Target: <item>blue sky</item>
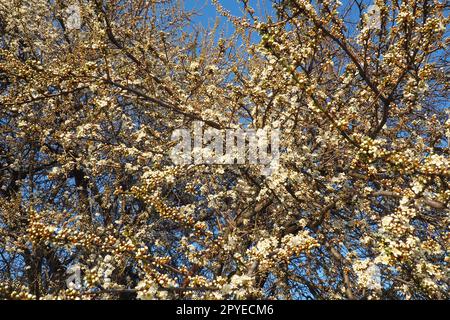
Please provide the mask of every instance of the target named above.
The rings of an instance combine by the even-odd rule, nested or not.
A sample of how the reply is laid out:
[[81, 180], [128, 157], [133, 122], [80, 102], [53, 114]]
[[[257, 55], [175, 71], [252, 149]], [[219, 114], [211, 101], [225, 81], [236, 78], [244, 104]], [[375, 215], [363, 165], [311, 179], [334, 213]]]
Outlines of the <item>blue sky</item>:
[[[224, 30], [226, 35], [231, 35], [234, 31], [231, 23], [224, 17], [219, 14], [216, 9], [211, 0], [185, 0], [184, 5], [187, 10], [197, 10], [199, 14], [194, 17], [193, 22], [202, 25], [205, 29], [214, 24], [217, 17], [220, 17], [220, 29]], [[274, 15], [274, 11], [272, 7], [272, 0], [249, 0], [248, 3], [255, 11], [255, 15], [259, 17], [267, 16], [267, 14]], [[218, 0], [221, 5], [233, 15], [240, 17], [244, 15], [242, 2], [239, 0]], [[359, 19], [357, 12], [356, 6], [353, 6], [348, 15], [346, 20], [351, 20], [356, 23]], [[344, 9], [349, 4], [348, 0], [342, 0], [341, 8]], [[363, 2], [368, 6], [374, 3], [374, 0], [364, 0]]]

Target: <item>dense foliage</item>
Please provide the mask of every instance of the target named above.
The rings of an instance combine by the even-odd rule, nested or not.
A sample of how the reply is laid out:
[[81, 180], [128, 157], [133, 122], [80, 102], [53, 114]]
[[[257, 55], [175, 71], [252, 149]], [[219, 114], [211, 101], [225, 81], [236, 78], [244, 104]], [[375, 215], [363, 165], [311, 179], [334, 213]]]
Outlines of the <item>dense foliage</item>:
[[[450, 122], [449, 117], [448, 2], [435, 0], [376, 1], [379, 26], [374, 28], [365, 12], [369, 4], [361, 1], [308, 0], [276, 0], [270, 10], [258, 9], [254, 1], [240, 0], [242, 15], [234, 16], [217, 0], [212, 3], [234, 33], [228, 37], [214, 24], [207, 30], [192, 22], [196, 13], [184, 9], [178, 1], [146, 0], [130, 1], [1, 0], [0, 5], [0, 297], [7, 299], [207, 299], [412, 299], [449, 298], [449, 150]], [[263, 128], [276, 125], [281, 133], [279, 166], [269, 176], [262, 175], [258, 164], [175, 165], [168, 154], [174, 145], [171, 135], [175, 129], [190, 128], [195, 120], [203, 123], [205, 129]], [[81, 18], [79, 27], [67, 18], [69, 5], [75, 5]], [[80, 270], [81, 286], [67, 284], [74, 266]]]

